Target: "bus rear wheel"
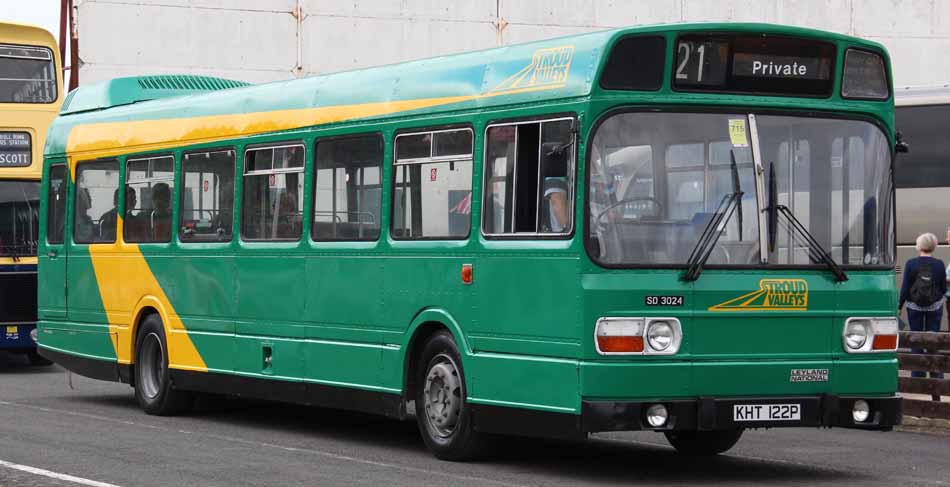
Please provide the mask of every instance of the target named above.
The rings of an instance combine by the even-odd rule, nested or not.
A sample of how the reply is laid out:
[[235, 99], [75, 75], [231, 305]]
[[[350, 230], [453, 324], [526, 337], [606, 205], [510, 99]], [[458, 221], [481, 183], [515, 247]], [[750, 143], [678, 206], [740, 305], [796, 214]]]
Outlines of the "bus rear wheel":
[[192, 397], [189, 392], [177, 390], [173, 388], [168, 372], [168, 360], [167, 343], [161, 318], [156, 314], [151, 314], [145, 318], [141, 325], [136, 342], [135, 381], [135, 395], [138, 402], [146, 413], [156, 415], [173, 415], [187, 410], [191, 405]]
[[483, 448], [484, 436], [474, 430], [470, 407], [466, 403], [467, 393], [460, 355], [456, 344], [451, 334], [446, 331], [441, 331], [432, 336], [425, 345], [418, 363], [415, 392], [416, 418], [420, 432], [427, 447], [436, 457], [443, 460], [461, 461], [476, 458]]
[[742, 428], [732, 430], [704, 431], [677, 431], [665, 432], [665, 436], [671, 445], [680, 453], [695, 456], [713, 456], [724, 452], [732, 448], [738, 442], [743, 432]]

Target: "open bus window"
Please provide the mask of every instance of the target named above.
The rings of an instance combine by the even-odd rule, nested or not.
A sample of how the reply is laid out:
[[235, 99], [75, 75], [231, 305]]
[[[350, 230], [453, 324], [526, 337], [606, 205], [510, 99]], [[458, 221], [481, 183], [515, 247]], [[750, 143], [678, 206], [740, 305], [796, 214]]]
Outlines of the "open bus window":
[[47, 241], [51, 244], [62, 244], [64, 240], [67, 185], [66, 178], [66, 165], [57, 165], [50, 168], [48, 196]]
[[472, 164], [473, 134], [470, 128], [398, 135], [395, 142], [396, 157], [394, 171], [393, 213], [392, 234], [396, 239], [464, 239], [469, 235], [471, 223]]
[[74, 208], [73, 238], [76, 243], [114, 243], [116, 234], [116, 218], [105, 218], [110, 211], [114, 214], [116, 210], [116, 192], [118, 188], [118, 177], [119, 169], [117, 160], [108, 160], [80, 163], [77, 168]]
[[358, 136], [317, 141], [315, 160], [316, 174], [312, 238], [316, 241], [376, 241], [380, 233], [381, 201], [381, 177], [383, 154], [383, 141], [381, 135], [364, 135]]
[[242, 237], [248, 240], [290, 240], [299, 239], [302, 232], [304, 169], [304, 146], [300, 144], [252, 148], [245, 151], [242, 217]]
[[527, 234], [565, 235], [570, 233], [573, 225], [574, 177], [573, 119], [530, 122], [491, 126], [487, 133], [488, 142], [485, 158], [486, 176], [483, 218], [483, 231], [486, 235]]
[[[126, 189], [124, 205], [123, 239], [128, 242], [169, 242], [171, 237], [172, 197], [174, 182], [174, 157], [170, 156], [136, 159], [129, 159], [126, 164]], [[104, 221], [114, 226], [115, 212], [110, 212], [103, 217]], [[113, 195], [117, 202], [119, 196], [118, 191]]]
[[182, 186], [180, 212], [180, 240], [187, 242], [228, 242], [232, 240], [235, 152], [231, 149], [206, 152], [200, 152], [185, 154], [182, 165]]

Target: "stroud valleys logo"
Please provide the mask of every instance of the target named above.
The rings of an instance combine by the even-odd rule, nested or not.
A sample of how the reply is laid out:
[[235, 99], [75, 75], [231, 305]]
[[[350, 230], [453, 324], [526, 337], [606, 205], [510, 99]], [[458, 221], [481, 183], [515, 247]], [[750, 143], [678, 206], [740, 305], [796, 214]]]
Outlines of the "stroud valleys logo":
[[575, 46], [561, 46], [559, 47], [539, 49], [533, 53], [531, 63], [500, 83], [488, 93], [495, 94], [542, 88], [555, 88], [565, 84], [569, 74]]
[[760, 289], [732, 299], [708, 308], [709, 311], [751, 311], [755, 310], [770, 311], [806, 311], [808, 304], [808, 289], [807, 282], [803, 279], [761, 279], [759, 283]]

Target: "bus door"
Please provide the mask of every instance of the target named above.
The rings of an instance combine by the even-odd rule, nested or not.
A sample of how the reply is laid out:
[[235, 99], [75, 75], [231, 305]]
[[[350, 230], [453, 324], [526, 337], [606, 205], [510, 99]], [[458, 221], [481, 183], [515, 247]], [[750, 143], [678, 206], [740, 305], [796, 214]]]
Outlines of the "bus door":
[[66, 279], [67, 249], [65, 243], [66, 230], [69, 174], [65, 161], [57, 161], [49, 166], [42, 202], [45, 206], [45, 238], [41, 238], [40, 249], [38, 255], [40, 272], [38, 278], [38, 309], [40, 319], [62, 319], [66, 317]]

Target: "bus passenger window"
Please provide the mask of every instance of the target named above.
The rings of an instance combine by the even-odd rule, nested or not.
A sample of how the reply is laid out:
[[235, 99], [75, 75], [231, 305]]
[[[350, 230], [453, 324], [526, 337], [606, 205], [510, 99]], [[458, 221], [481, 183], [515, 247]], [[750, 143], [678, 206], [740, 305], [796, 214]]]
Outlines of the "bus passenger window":
[[[126, 189], [123, 226], [123, 239], [128, 242], [169, 242], [171, 237], [172, 194], [174, 183], [174, 156], [163, 156], [138, 159], [129, 159], [126, 164]], [[117, 199], [118, 192], [114, 195]]]
[[573, 119], [561, 119], [552, 121], [528, 122], [492, 126], [487, 131], [488, 142], [485, 158], [485, 172], [486, 176], [483, 218], [483, 232], [487, 235], [514, 234], [538, 234], [561, 235], [570, 234], [573, 224], [574, 202], [574, 148]]
[[118, 175], [119, 169], [117, 160], [106, 160], [93, 162], [81, 163], [77, 169], [74, 208], [73, 238], [76, 243], [111, 243], [115, 241], [116, 231], [116, 219], [107, 217], [109, 211], [115, 212], [114, 195], [118, 187]]
[[179, 228], [179, 239], [184, 242], [230, 242], [232, 238], [235, 151], [231, 149], [206, 152], [201, 152], [185, 154], [182, 163], [182, 181]]
[[270, 147], [249, 148], [245, 153], [242, 216], [242, 237], [247, 240], [295, 240], [300, 238], [302, 230], [304, 171], [304, 146], [299, 144]]
[[383, 155], [383, 140], [381, 135], [363, 135], [351, 137], [317, 141], [315, 161], [316, 169], [314, 214], [312, 232], [312, 238], [316, 241], [355, 241], [359, 240], [376, 241], [380, 233], [381, 199], [381, 174]]
[[398, 135], [395, 142], [395, 149], [392, 236], [397, 239], [464, 239], [469, 235], [471, 223], [472, 167], [473, 133], [470, 128]]
[[62, 244], [64, 240], [66, 201], [66, 165], [57, 165], [50, 168], [48, 196], [47, 241], [51, 244]]

